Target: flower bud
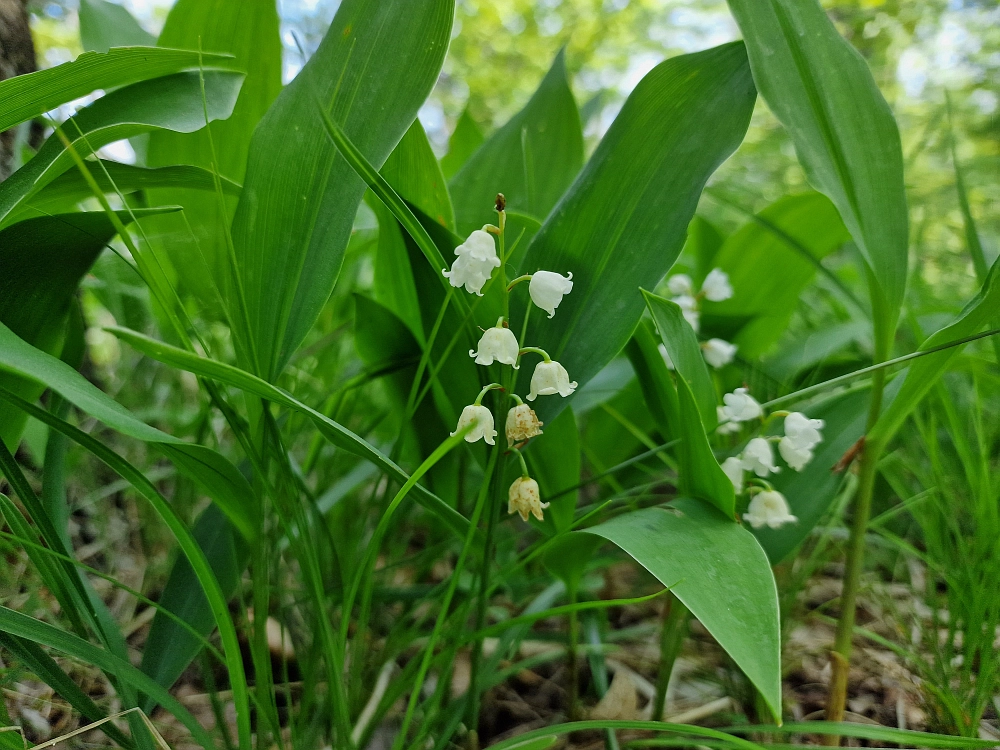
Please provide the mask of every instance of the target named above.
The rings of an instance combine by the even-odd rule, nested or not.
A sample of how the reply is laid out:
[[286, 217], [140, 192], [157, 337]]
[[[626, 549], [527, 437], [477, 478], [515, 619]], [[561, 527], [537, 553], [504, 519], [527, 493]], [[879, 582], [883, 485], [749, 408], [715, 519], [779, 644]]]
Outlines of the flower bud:
[[738, 347], [731, 343], [721, 339], [716, 338], [712, 338], [701, 344], [701, 348], [703, 353], [704, 358], [708, 364], [717, 369], [723, 367], [732, 362]]
[[540, 395], [553, 395], [558, 394], [564, 397], [571, 395], [578, 385], [575, 381], [571, 382], [565, 368], [557, 361], [543, 362], [537, 364], [533, 373], [530, 384], [530, 391], [527, 398], [530, 402]]
[[450, 271], [443, 272], [453, 287], [465, 287], [466, 291], [482, 297], [482, 289], [490, 277], [494, 269], [500, 266], [501, 262], [497, 254], [495, 241], [492, 235], [483, 230], [474, 230], [464, 243], [455, 248], [456, 259]]
[[743, 474], [744, 470], [740, 458], [735, 456], [727, 458], [721, 465], [721, 468], [732, 483], [736, 494], [740, 494], [743, 489]]
[[494, 360], [502, 364], [516, 366], [519, 350], [518, 342], [513, 332], [506, 328], [496, 326], [490, 328], [485, 331], [478, 344], [478, 352], [470, 350], [469, 355], [475, 358], [476, 364], [483, 365], [492, 365]]
[[743, 519], [756, 529], [766, 526], [776, 529], [787, 523], [795, 523], [798, 519], [790, 511], [786, 498], [779, 492], [771, 490], [765, 490], [755, 495], [749, 504], [747, 512], [743, 515]]
[[779, 469], [774, 463], [773, 449], [770, 442], [766, 438], [758, 437], [749, 441], [741, 456], [742, 467], [746, 470], [753, 471], [760, 477], [765, 477], [771, 473], [777, 473]]
[[549, 318], [553, 317], [556, 309], [562, 301], [563, 296], [571, 292], [573, 287], [572, 272], [565, 277], [557, 273], [548, 271], [536, 271], [531, 277], [529, 284], [529, 294], [532, 301], [536, 306], [546, 311]]
[[747, 421], [761, 417], [763, 413], [761, 406], [753, 397], [749, 395], [746, 388], [737, 388], [734, 392], [723, 396], [725, 415], [728, 420], [734, 422]]
[[702, 293], [707, 300], [714, 302], [720, 302], [728, 299], [732, 297], [734, 293], [727, 274], [719, 268], [716, 268], [711, 270], [705, 279], [702, 285]]
[[530, 513], [539, 521], [544, 520], [543, 510], [548, 507], [550, 503], [541, 503], [539, 488], [536, 481], [528, 477], [518, 477], [509, 488], [508, 514], [512, 514], [516, 512], [521, 516], [522, 520], [526, 522]]
[[542, 422], [538, 420], [536, 413], [526, 404], [518, 404], [509, 410], [506, 420], [505, 431], [509, 447], [515, 445], [538, 435], [542, 434]]
[[481, 405], [473, 404], [465, 407], [459, 419], [455, 432], [449, 433], [452, 437], [466, 427], [472, 425], [472, 429], [466, 434], [464, 439], [468, 442], [473, 443], [483, 438], [488, 445], [495, 445], [495, 439], [497, 432], [494, 428], [494, 419], [490, 410]]

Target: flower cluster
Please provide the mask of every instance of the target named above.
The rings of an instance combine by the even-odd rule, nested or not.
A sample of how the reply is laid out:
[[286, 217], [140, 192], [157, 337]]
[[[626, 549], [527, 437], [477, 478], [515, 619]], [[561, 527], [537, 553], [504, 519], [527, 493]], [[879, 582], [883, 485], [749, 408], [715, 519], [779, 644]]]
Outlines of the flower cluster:
[[[699, 292], [695, 292], [691, 278], [685, 274], [677, 274], [668, 278], [668, 289], [673, 296], [672, 301], [679, 305], [685, 319], [697, 334], [700, 329], [700, 300], [705, 299], [715, 302], [721, 302], [733, 296], [733, 290], [727, 274], [719, 268], [714, 268], [706, 277]], [[734, 344], [719, 338], [710, 338], [700, 344], [703, 356], [707, 363], [718, 370], [733, 361], [738, 347]], [[670, 369], [675, 369], [665, 348], [661, 344], [660, 351]]]
[[[746, 489], [752, 496], [748, 509], [743, 518], [755, 528], [766, 526], [776, 528], [798, 520], [790, 512], [787, 501], [781, 493], [774, 490], [764, 478], [781, 470], [775, 463], [773, 443], [777, 442], [780, 455], [787, 465], [800, 472], [813, 458], [813, 450], [822, 440], [821, 430], [824, 426], [823, 420], [809, 418], [799, 412], [776, 412], [766, 419], [762, 407], [748, 392], [746, 388], [739, 388], [723, 397], [725, 406], [719, 407], [720, 432], [730, 432], [739, 429], [739, 423], [763, 418], [766, 422], [773, 418], [784, 416], [784, 437], [757, 436], [750, 440], [739, 455], [727, 458], [720, 466], [732, 483], [737, 494], [742, 494], [746, 484], [753, 484]], [[745, 483], [746, 472], [750, 472], [756, 477]]]
[[[509, 327], [509, 322], [502, 315], [494, 326], [484, 331], [476, 349], [468, 352], [478, 365], [488, 366], [497, 363], [519, 369], [521, 357], [529, 352], [539, 354], [543, 359], [533, 369], [527, 401], [533, 401], [539, 396], [559, 395], [565, 398], [574, 392], [578, 384], [570, 379], [567, 370], [540, 348], [522, 345]], [[501, 268], [506, 259], [503, 255], [503, 236], [505, 221], [504, 198], [498, 194], [497, 205], [499, 226], [487, 225], [473, 232], [455, 251], [456, 258], [450, 270], [442, 271], [452, 286], [465, 288], [468, 293], [481, 296], [495, 269]], [[548, 503], [542, 503], [537, 482], [529, 477], [526, 464], [517, 447], [542, 433], [542, 423], [532, 408], [512, 393], [513, 404], [507, 412], [505, 427], [508, 449], [516, 453], [522, 465], [522, 475], [509, 488], [508, 513], [518, 513], [526, 522], [530, 514], [541, 521]], [[541, 270], [515, 279], [503, 292], [508, 295], [516, 284], [527, 280], [530, 300], [525, 315], [525, 327], [532, 304], [543, 310], [552, 318], [563, 299], [573, 288], [572, 274], [563, 275], [550, 271]], [[493, 414], [480, 402], [489, 390], [502, 388], [501, 384], [493, 383], [483, 388], [475, 402], [464, 408], [453, 436], [466, 429], [464, 439], [471, 443], [482, 439], [489, 445], [494, 445], [497, 433]], [[493, 235], [500, 237], [500, 255]]]

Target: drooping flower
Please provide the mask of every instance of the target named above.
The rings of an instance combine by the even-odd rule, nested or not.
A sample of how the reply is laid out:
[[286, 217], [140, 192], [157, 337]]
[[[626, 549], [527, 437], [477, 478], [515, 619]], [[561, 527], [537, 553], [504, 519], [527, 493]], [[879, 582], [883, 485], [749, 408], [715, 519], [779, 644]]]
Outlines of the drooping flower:
[[813, 459], [813, 451], [809, 448], [800, 447], [795, 441], [786, 436], [781, 439], [778, 446], [779, 452], [783, 460], [792, 468], [796, 471], [800, 471]]
[[485, 331], [478, 344], [478, 351], [470, 350], [469, 355], [475, 358], [476, 364], [483, 365], [492, 365], [494, 360], [502, 364], [516, 366], [519, 349], [519, 345], [513, 332], [499, 325], [490, 328]]
[[500, 266], [501, 262], [497, 254], [495, 241], [492, 235], [483, 230], [474, 230], [464, 243], [455, 248], [456, 259], [450, 271], [443, 272], [453, 287], [465, 287], [466, 291], [482, 297], [482, 289], [490, 277], [494, 269]]
[[687, 274], [675, 274], [668, 279], [668, 288], [671, 294], [676, 295], [682, 295], [693, 296], [694, 292], [692, 280]]
[[529, 284], [529, 295], [534, 304], [547, 312], [549, 319], [553, 317], [556, 309], [562, 301], [563, 296], [571, 292], [573, 287], [572, 272], [565, 277], [557, 273], [548, 271], [536, 271], [531, 277]]
[[715, 432], [720, 435], [731, 434], [737, 432], [741, 429], [739, 423], [735, 421], [731, 421], [725, 408], [721, 406], [717, 406], [717, 421], [720, 423]]
[[819, 431], [826, 425], [823, 419], [811, 419], [799, 412], [792, 412], [785, 417], [784, 426], [785, 438], [797, 448], [806, 449], [811, 449], [822, 441], [822, 436]]
[[455, 432], [450, 433], [452, 437], [466, 427], [471, 425], [472, 429], [466, 434], [464, 439], [472, 444], [482, 438], [489, 445], [495, 445], [495, 438], [498, 434], [494, 427], [494, 418], [489, 409], [479, 404], [473, 404], [465, 407], [459, 419]]
[[505, 431], [509, 447], [541, 434], [542, 422], [538, 420], [537, 415], [531, 407], [526, 404], [518, 404], [509, 410], [506, 420]]
[[738, 348], [736, 345], [718, 338], [712, 338], [700, 344], [704, 358], [708, 364], [717, 369], [723, 367], [732, 361]]
[[577, 383], [569, 380], [568, 372], [561, 364], [555, 361], [544, 361], [537, 364], [533, 373], [530, 384], [530, 391], [526, 398], [532, 402], [538, 395], [553, 395], [558, 394], [564, 397], [571, 395], [577, 387]]
[[681, 309], [683, 316], [695, 332], [699, 332], [700, 322], [700, 314], [698, 310], [698, 302], [692, 295], [680, 295], [672, 298], [672, 301], [677, 304]]
[[766, 525], [772, 529], [776, 529], [787, 523], [793, 523], [797, 521], [797, 517], [791, 514], [786, 498], [779, 492], [772, 490], [765, 490], [755, 495], [752, 499], [746, 512], [742, 517], [754, 528], [760, 528]]
[[730, 421], [736, 422], [747, 421], [761, 417], [763, 413], [761, 406], [748, 392], [746, 388], [738, 388], [732, 393], [723, 395], [725, 417]]
[[707, 300], [714, 302], [720, 302], [728, 299], [732, 297], [734, 293], [727, 274], [719, 268], [713, 268], [706, 277], [702, 285], [701, 292]]
[[549, 507], [549, 503], [541, 503], [538, 483], [529, 477], [522, 476], [516, 479], [509, 488], [508, 514], [518, 513], [526, 523], [530, 514], [540, 521], [544, 520], [543, 510]]
[[765, 477], [771, 473], [777, 473], [779, 469], [774, 462], [774, 453], [770, 442], [766, 438], [758, 437], [749, 441], [741, 456], [741, 463], [744, 470], [752, 471], [760, 477]]
[[728, 458], [721, 464], [721, 468], [732, 483], [736, 494], [740, 494], [743, 489], [743, 475], [744, 471], [740, 457], [733, 456]]

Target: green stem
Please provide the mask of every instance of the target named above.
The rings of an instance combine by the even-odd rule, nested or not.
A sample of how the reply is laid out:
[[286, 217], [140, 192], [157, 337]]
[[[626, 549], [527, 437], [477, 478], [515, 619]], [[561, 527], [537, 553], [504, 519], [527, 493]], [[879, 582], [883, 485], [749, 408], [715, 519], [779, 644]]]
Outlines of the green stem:
[[[872, 441], [862, 448], [859, 470], [859, 485], [846, 557], [846, 566], [840, 605], [840, 612], [831, 663], [832, 673], [825, 718], [829, 721], [843, 721], [847, 696], [849, 666], [851, 656], [857, 597], [864, 560], [865, 538], [870, 517], [878, 463], [884, 444]], [[885, 369], [880, 369], [873, 374], [872, 400], [868, 416], [866, 432], [870, 432], [880, 415], [885, 381]]]
[[656, 690], [653, 706], [652, 719], [658, 721], [663, 719], [667, 690], [671, 674], [687, 633], [689, 613], [686, 607], [673, 593], [669, 593], [664, 612], [660, 643], [660, 657]]
[[526, 353], [532, 352], [541, 355], [546, 363], [550, 363], [552, 361], [550, 355], [546, 351], [542, 349], [537, 347], [528, 346], [526, 347], [521, 347], [519, 353], [519, 357]]

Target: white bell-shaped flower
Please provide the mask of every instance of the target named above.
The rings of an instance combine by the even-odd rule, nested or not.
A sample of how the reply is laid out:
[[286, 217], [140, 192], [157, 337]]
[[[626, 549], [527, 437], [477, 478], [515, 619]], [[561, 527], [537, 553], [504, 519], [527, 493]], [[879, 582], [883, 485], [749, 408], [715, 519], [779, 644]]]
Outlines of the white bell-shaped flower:
[[744, 471], [741, 459], [734, 456], [728, 458], [721, 464], [721, 468], [732, 483], [736, 494], [740, 494], [743, 489]]
[[712, 338], [700, 344], [704, 358], [708, 364], [717, 369], [723, 367], [732, 361], [738, 348], [736, 345], [718, 338]]
[[725, 407], [717, 406], [717, 420], [719, 424], [716, 430], [717, 434], [723, 435], [735, 433], [740, 431], [740, 424], [735, 421], [730, 421], [728, 414]]
[[752, 471], [760, 477], [765, 477], [771, 473], [777, 473], [779, 469], [774, 462], [774, 453], [770, 442], [761, 436], [749, 441], [741, 456], [741, 463], [744, 470]]
[[542, 422], [538, 420], [537, 415], [531, 407], [526, 404], [518, 404], [509, 410], [506, 420], [505, 431], [509, 447], [541, 434]]
[[531, 277], [529, 284], [529, 294], [532, 301], [536, 306], [546, 311], [549, 318], [553, 317], [556, 309], [562, 301], [563, 296], [571, 292], [573, 287], [572, 272], [565, 277], [557, 273], [548, 271], [536, 271]]
[[734, 293], [727, 274], [719, 268], [716, 268], [711, 270], [705, 279], [702, 285], [701, 292], [707, 300], [714, 302], [720, 302], [728, 299], [732, 297]]
[[757, 529], [767, 526], [773, 529], [779, 528], [783, 525], [795, 522], [799, 519], [790, 513], [790, 509], [786, 499], [779, 491], [765, 490], [755, 495], [752, 499], [747, 510], [743, 517], [753, 528]]
[[543, 362], [537, 364], [533, 373], [530, 384], [530, 391], [526, 398], [532, 402], [538, 395], [553, 395], [558, 394], [564, 397], [571, 395], [577, 387], [577, 382], [569, 380], [568, 372], [561, 364], [555, 361]]
[[813, 459], [813, 453], [810, 447], [802, 447], [793, 440], [786, 436], [781, 439], [778, 446], [779, 452], [783, 460], [792, 468], [796, 471], [800, 471]]
[[495, 240], [491, 234], [483, 230], [474, 230], [464, 243], [455, 248], [456, 259], [450, 271], [444, 271], [444, 276], [448, 278], [453, 287], [465, 287], [466, 291], [482, 297], [482, 289], [490, 277], [494, 269], [500, 266], [501, 262], [497, 254]]
[[519, 350], [518, 342], [513, 332], [501, 326], [494, 326], [485, 331], [478, 344], [478, 351], [470, 350], [469, 355], [475, 358], [476, 364], [483, 365], [492, 365], [494, 361], [516, 367]]
[[730, 421], [737, 422], [753, 420], [762, 416], [763, 411], [760, 405], [748, 392], [746, 388], [738, 388], [732, 393], [723, 395], [725, 417]]
[[785, 417], [784, 424], [785, 439], [796, 448], [810, 450], [823, 440], [820, 431], [826, 423], [820, 419], [811, 419], [799, 412], [792, 412]]
[[526, 523], [530, 514], [540, 521], [544, 520], [543, 510], [549, 507], [549, 503], [542, 503], [540, 499], [540, 491], [536, 481], [528, 477], [518, 477], [509, 488], [508, 500], [508, 514], [518, 513]]
[[693, 296], [694, 292], [692, 280], [687, 274], [675, 274], [668, 279], [668, 289], [672, 295], [682, 295]]
[[700, 315], [698, 307], [698, 302], [693, 296], [684, 294], [675, 297], [671, 300], [681, 308], [683, 316], [695, 332], [698, 332], [700, 327]]
[[459, 419], [455, 432], [450, 433], [452, 437], [469, 425], [473, 428], [464, 436], [466, 441], [472, 443], [482, 439], [489, 445], [495, 445], [495, 438], [498, 434], [494, 427], [494, 419], [490, 410], [480, 404], [473, 404], [465, 407]]

